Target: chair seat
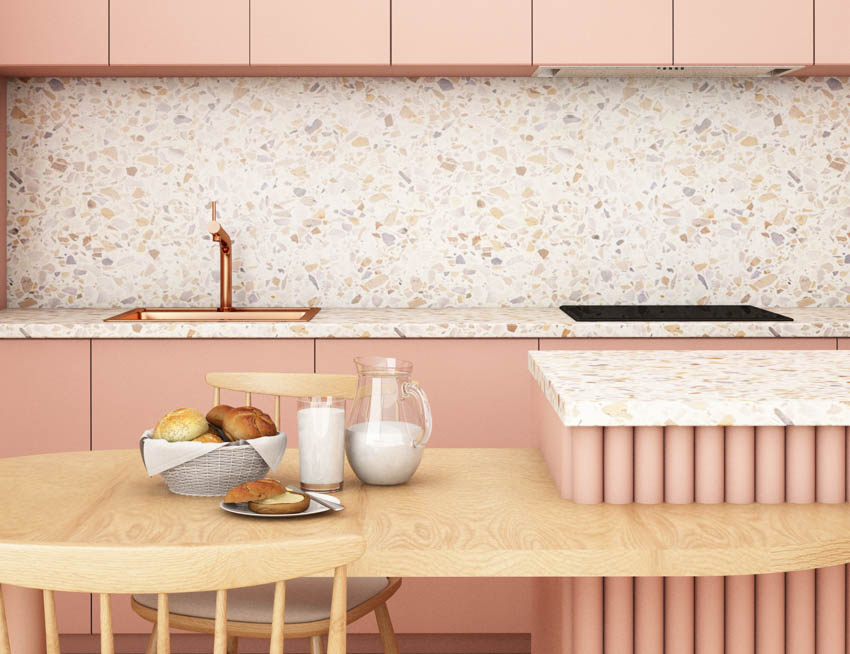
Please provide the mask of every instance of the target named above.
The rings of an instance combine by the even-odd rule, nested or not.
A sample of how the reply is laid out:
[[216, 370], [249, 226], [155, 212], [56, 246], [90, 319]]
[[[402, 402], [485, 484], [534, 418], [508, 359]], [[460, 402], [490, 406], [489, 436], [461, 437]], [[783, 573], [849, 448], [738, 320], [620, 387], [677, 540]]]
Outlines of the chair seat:
[[[286, 624], [297, 624], [329, 619], [333, 579], [306, 577], [287, 580], [286, 585], [285, 620]], [[274, 584], [267, 585], [230, 589], [227, 593], [227, 619], [231, 621], [266, 624], [272, 623]], [[216, 592], [206, 592], [169, 594], [169, 613], [215, 620]], [[385, 589], [389, 583], [387, 578], [352, 577], [347, 580], [347, 609], [350, 610], [370, 599]], [[157, 606], [157, 594], [139, 594], [132, 597], [138, 604], [155, 610]]]

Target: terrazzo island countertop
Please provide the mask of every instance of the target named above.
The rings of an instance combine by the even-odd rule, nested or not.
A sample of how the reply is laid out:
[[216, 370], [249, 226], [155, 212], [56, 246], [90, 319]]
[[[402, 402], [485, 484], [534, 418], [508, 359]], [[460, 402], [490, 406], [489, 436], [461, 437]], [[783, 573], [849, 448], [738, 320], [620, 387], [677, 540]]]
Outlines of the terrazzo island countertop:
[[556, 308], [493, 308], [401, 309], [397, 308], [357, 309], [324, 308], [308, 323], [176, 323], [104, 322], [105, 318], [123, 312], [126, 308], [118, 309], [0, 309], [0, 338], [569, 338], [762, 337], [850, 337], [850, 308], [770, 308], [775, 311], [793, 318], [795, 322], [707, 322], [685, 323], [648, 322], [575, 322]]
[[565, 426], [717, 426], [850, 425], [850, 351], [737, 351], [689, 352], [633, 351], [599, 352], [550, 351], [529, 353], [529, 369]]

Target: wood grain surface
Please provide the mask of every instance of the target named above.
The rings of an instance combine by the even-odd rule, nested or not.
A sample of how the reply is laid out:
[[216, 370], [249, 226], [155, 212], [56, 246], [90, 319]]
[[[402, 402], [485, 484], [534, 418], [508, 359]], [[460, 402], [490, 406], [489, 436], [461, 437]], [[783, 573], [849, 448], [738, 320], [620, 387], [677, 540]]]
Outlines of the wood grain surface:
[[[346, 511], [294, 519], [245, 518], [221, 511], [218, 498], [192, 498], [169, 494], [160, 478], [147, 478], [137, 450], [51, 454], [0, 460], [0, 493], [7, 498], [26, 496], [26, 501], [6, 502], [0, 530], [0, 582], [49, 587], [59, 590], [158, 592], [214, 589], [266, 583], [316, 568], [316, 560], [350, 561], [347, 572], [353, 576], [502, 577], [736, 575], [807, 569], [850, 563], [850, 508], [847, 504], [579, 505], [560, 498], [538, 449], [437, 449], [426, 450], [421, 467], [407, 485], [391, 487], [364, 486], [347, 470], [344, 491], [338, 495]], [[298, 481], [297, 451], [290, 451], [275, 476], [286, 482]]]

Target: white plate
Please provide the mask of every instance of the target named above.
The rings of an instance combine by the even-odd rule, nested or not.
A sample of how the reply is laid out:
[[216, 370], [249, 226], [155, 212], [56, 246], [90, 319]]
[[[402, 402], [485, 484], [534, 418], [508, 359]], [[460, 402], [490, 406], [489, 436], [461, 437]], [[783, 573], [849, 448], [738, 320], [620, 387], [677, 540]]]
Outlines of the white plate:
[[[276, 518], [294, 518], [303, 516], [320, 514], [331, 510], [312, 499], [307, 509], [299, 513], [283, 514], [268, 514], [256, 513], [249, 508], [248, 502], [236, 503], [229, 503], [221, 502], [220, 507], [224, 510], [235, 514], [253, 517]], [[323, 499], [342, 506], [338, 499], [330, 495], [326, 494], [314, 493]]]

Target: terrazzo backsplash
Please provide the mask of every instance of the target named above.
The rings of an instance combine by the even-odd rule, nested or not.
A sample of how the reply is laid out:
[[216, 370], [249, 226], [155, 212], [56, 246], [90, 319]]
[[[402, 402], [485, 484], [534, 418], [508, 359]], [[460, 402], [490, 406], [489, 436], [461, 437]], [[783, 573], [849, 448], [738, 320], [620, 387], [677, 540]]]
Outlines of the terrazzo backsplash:
[[850, 84], [847, 79], [537, 79], [189, 78], [109, 79], [9, 79], [8, 84], [8, 303], [10, 307], [110, 307], [144, 305], [217, 305], [219, 256], [205, 229], [211, 199], [218, 200], [219, 217], [234, 240], [234, 303], [242, 305], [313, 305], [343, 307], [551, 306], [560, 303], [754, 303], [766, 306], [838, 306], [850, 300]]

